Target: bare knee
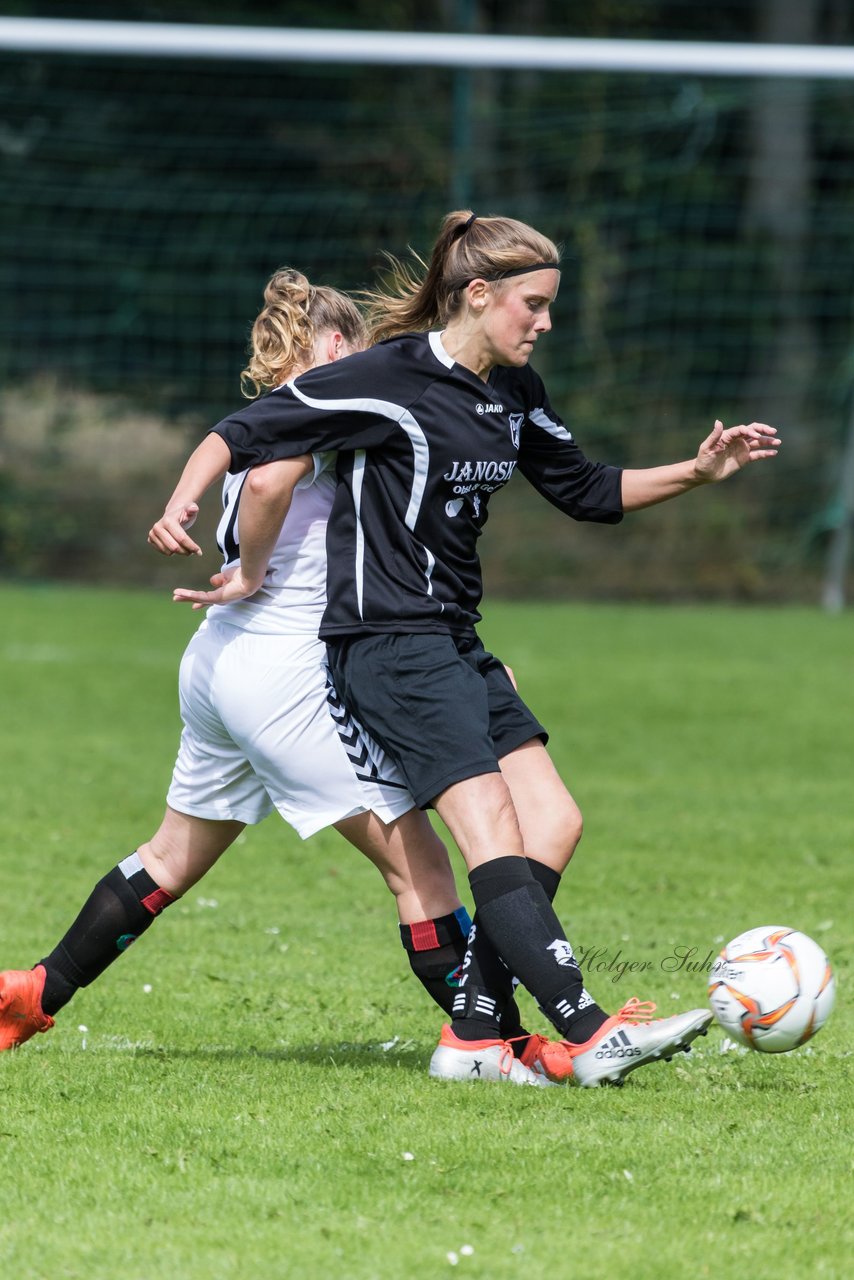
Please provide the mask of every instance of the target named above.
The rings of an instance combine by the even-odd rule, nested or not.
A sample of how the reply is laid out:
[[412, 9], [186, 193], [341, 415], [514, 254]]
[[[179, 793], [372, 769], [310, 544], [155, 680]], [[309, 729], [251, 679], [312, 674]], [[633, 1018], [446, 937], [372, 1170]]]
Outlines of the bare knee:
[[575, 802], [571, 800], [571, 805], [565, 816], [563, 843], [567, 864], [571, 859], [581, 839], [583, 832], [583, 816]]
[[557, 808], [542, 816], [537, 834], [536, 847], [525, 850], [532, 857], [550, 866], [561, 873], [568, 865], [581, 839], [583, 831], [583, 820], [581, 812], [572, 797], [567, 794], [566, 801]]
[[452, 785], [435, 797], [434, 803], [436, 810], [451, 832], [469, 869], [500, 856], [524, 856], [525, 851], [517, 814], [512, 795], [501, 773], [496, 772], [477, 776]]
[[198, 882], [243, 830], [245, 824], [233, 821], [202, 819], [167, 808], [163, 821], [152, 839], [138, 846], [138, 852], [144, 867], [159, 886], [177, 898]]
[[460, 904], [453, 873], [444, 844], [433, 830], [425, 814], [414, 809], [395, 821], [385, 825], [374, 813], [361, 814], [335, 824], [338, 831], [374, 863], [395, 899], [401, 923], [451, 914]]

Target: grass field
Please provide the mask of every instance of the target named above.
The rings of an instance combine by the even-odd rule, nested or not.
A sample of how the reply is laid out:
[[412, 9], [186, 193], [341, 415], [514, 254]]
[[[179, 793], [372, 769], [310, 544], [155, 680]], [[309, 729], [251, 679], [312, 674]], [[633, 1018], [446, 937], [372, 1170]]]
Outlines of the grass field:
[[[733, 934], [759, 923], [788, 923], [819, 939], [838, 973], [837, 1010], [813, 1044], [781, 1058], [725, 1051], [717, 1029], [690, 1056], [635, 1073], [623, 1090], [534, 1090], [432, 1083], [425, 1074], [440, 1022], [404, 963], [390, 902], [375, 872], [332, 834], [303, 844], [275, 817], [252, 832], [134, 948], [60, 1014], [55, 1031], [0, 1059], [0, 1275], [57, 1279], [190, 1280], [338, 1276], [341, 1280], [534, 1277], [843, 1277], [851, 1274], [851, 870], [854, 841], [854, 618], [799, 611], [493, 605], [482, 628], [485, 641], [513, 665], [522, 692], [552, 730], [553, 755], [586, 814], [586, 834], [556, 902], [599, 1002], [613, 1009], [635, 993], [669, 1011], [704, 1004], [706, 956]], [[178, 654], [198, 618], [153, 595], [68, 589], [0, 589], [4, 804], [0, 816], [0, 965], [29, 967], [56, 942], [95, 880], [151, 833], [160, 817], [177, 739], [175, 684]], [[546, 1029], [529, 1001], [529, 1023]]]

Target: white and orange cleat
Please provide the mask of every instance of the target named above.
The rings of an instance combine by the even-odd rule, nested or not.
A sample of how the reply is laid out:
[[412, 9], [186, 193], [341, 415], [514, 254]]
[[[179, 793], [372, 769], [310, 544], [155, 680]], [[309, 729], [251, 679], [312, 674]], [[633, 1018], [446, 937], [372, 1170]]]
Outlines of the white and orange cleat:
[[574, 1074], [573, 1058], [570, 1046], [566, 1041], [552, 1040], [537, 1034], [530, 1034], [527, 1044], [520, 1057], [520, 1061], [533, 1072], [544, 1077], [552, 1083], [557, 1084], [569, 1083], [573, 1080]]
[[500, 1039], [469, 1041], [459, 1039], [448, 1024], [442, 1028], [440, 1041], [431, 1058], [429, 1072], [431, 1077], [449, 1080], [482, 1081], [494, 1081], [539, 1087], [551, 1087], [552, 1081], [532, 1070], [514, 1055], [511, 1043]]
[[17, 1048], [37, 1033], [46, 1031], [54, 1026], [54, 1019], [42, 1012], [41, 1001], [46, 975], [43, 965], [37, 965], [34, 969], [22, 971], [7, 971], [0, 973], [0, 1051]]
[[674, 1053], [688, 1051], [690, 1044], [696, 1037], [706, 1034], [713, 1015], [708, 1009], [696, 1009], [686, 1013], [654, 1019], [656, 1004], [632, 997], [617, 1014], [609, 1018], [590, 1040], [578, 1046], [564, 1041], [572, 1058], [575, 1080], [581, 1087], [595, 1087], [602, 1083], [621, 1084], [626, 1075], [637, 1068], [657, 1060], [669, 1060]]

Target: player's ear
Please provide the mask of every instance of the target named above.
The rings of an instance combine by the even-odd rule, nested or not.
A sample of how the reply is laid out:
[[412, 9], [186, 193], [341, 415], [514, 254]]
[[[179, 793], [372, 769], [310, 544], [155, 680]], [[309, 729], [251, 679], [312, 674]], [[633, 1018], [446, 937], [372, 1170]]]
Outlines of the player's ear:
[[469, 282], [466, 288], [466, 292], [470, 306], [476, 313], [482, 311], [487, 302], [490, 290], [487, 282], [481, 279], [476, 279]]
[[346, 350], [343, 336], [341, 332], [337, 331], [331, 331], [328, 336], [327, 343], [328, 358], [331, 363], [342, 358], [346, 354]]

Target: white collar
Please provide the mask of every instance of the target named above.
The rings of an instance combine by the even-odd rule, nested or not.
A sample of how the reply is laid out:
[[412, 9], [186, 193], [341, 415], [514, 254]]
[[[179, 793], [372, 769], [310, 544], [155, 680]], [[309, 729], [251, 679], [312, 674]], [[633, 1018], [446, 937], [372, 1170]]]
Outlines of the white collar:
[[449, 354], [443, 344], [441, 338], [441, 333], [437, 331], [431, 331], [428, 335], [430, 346], [436, 358], [449, 369], [453, 367], [456, 362]]

